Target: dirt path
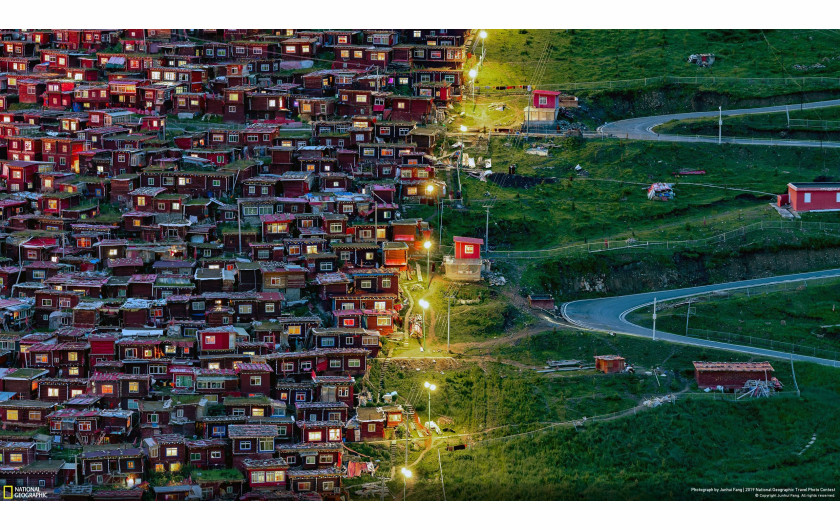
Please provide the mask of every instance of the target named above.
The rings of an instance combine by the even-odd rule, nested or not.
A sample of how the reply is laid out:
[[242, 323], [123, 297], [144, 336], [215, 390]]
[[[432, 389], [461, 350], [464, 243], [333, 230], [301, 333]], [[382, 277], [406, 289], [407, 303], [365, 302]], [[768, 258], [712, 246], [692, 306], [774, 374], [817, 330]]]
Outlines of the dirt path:
[[510, 344], [527, 337], [553, 329], [557, 326], [542, 322], [540, 322], [516, 332], [499, 337], [478, 342], [455, 343], [451, 344], [450, 349], [453, 353], [458, 353], [462, 354], [472, 351], [476, 351], [481, 354], [483, 350], [489, 350], [496, 346]]

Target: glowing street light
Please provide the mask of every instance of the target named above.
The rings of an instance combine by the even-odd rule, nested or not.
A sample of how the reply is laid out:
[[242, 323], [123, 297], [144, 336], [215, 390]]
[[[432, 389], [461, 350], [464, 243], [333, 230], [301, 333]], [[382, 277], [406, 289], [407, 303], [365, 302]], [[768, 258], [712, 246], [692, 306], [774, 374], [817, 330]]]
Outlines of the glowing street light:
[[467, 132], [468, 129], [467, 126], [463, 125], [460, 126], [460, 131], [463, 132]]
[[403, 499], [405, 502], [406, 498], [406, 488], [407, 480], [413, 476], [411, 475], [413, 475], [411, 470], [405, 467], [401, 468], [401, 472], [404, 477], [404, 494]]
[[422, 299], [418, 302], [423, 310], [423, 342], [422, 346], [421, 351], [425, 351], [426, 341], [426, 310], [429, 306], [429, 302], [424, 299]]
[[483, 64], [483, 60], [485, 56], [485, 40], [487, 37], [487, 33], [485, 30], [481, 30], [478, 35], [480, 37], [482, 46], [481, 56], [480, 57], [479, 64]]
[[477, 69], [473, 68], [474, 69], [469, 70], [468, 74], [470, 78], [474, 80], [477, 77], [478, 73]]
[[471, 81], [471, 87], [472, 97], [475, 107], [475, 80], [478, 74], [478, 70], [476, 68], [472, 68], [474, 69], [469, 70], [468, 75], [470, 77]]
[[431, 391], [436, 390], [436, 385], [425, 381], [424, 386], [428, 391], [428, 401], [429, 417], [429, 421], [430, 437], [431, 435], [431, 426], [432, 422], [431, 407]]

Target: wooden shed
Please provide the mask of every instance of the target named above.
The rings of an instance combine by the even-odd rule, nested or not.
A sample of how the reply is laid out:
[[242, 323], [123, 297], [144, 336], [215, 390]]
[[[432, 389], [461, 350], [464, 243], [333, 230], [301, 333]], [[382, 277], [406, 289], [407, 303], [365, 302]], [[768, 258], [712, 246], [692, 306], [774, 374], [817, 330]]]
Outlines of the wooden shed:
[[727, 390], [742, 389], [747, 380], [769, 381], [773, 379], [774, 370], [770, 362], [737, 362], [731, 363], [694, 361], [695, 379], [700, 388], [716, 388], [720, 386]]
[[622, 372], [625, 367], [625, 360], [623, 357], [616, 355], [605, 355], [601, 356], [595, 356], [595, 369], [604, 373], [613, 373]]

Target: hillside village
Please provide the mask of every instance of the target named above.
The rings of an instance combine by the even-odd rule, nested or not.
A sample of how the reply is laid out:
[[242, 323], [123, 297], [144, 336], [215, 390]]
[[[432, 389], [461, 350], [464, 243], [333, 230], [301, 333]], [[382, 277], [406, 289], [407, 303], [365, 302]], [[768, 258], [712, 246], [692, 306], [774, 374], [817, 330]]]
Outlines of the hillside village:
[[[342, 480], [349, 468], [343, 442], [379, 440], [405, 422], [421, 423], [399, 405], [364, 406], [371, 397], [362, 381], [386, 340], [407, 340], [408, 299], [401, 282], [415, 279], [412, 265], [433, 237], [427, 221], [405, 215], [404, 204], [434, 205], [449, 193], [432, 154], [450, 101], [461, 96], [467, 30], [334, 31], [178, 30], [5, 30], [0, 59], [0, 134], [2, 145], [3, 266], [0, 275], [3, 323], [0, 383], [0, 477], [7, 485], [47, 487], [54, 498], [184, 499], [343, 498]], [[187, 468], [186, 477], [149, 484], [150, 475], [175, 476]], [[73, 447], [73, 458], [57, 458], [56, 449]]]
[[[722, 484], [769, 483], [778, 469], [813, 471], [817, 484], [830, 483], [836, 444], [834, 389], [823, 377], [836, 368], [834, 286], [835, 266], [840, 182], [827, 174], [832, 155], [809, 156], [819, 139], [801, 146], [698, 143], [663, 145], [657, 128], [676, 125], [616, 111], [608, 122], [602, 93], [568, 90], [542, 80], [553, 46], [530, 41], [555, 30], [320, 30], [41, 29], [0, 30], [0, 485], [50, 500], [437, 500], [498, 499], [703, 498], [689, 489], [707, 479], [701, 460], [769, 462], [724, 476]], [[535, 70], [526, 81], [503, 83], [504, 51], [533, 59]], [[783, 424], [748, 447], [732, 448], [745, 422], [755, 420], [756, 431]], [[726, 68], [728, 57], [703, 53], [680, 68]], [[790, 299], [774, 306], [766, 300], [780, 292]]]

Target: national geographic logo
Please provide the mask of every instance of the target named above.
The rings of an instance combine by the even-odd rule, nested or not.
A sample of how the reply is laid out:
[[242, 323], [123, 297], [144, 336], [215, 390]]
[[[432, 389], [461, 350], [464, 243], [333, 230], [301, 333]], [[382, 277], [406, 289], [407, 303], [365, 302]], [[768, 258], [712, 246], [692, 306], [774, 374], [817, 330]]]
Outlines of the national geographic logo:
[[42, 499], [46, 498], [46, 492], [41, 491], [41, 487], [24, 487], [8, 486], [3, 486], [3, 500], [13, 500], [36, 499]]

